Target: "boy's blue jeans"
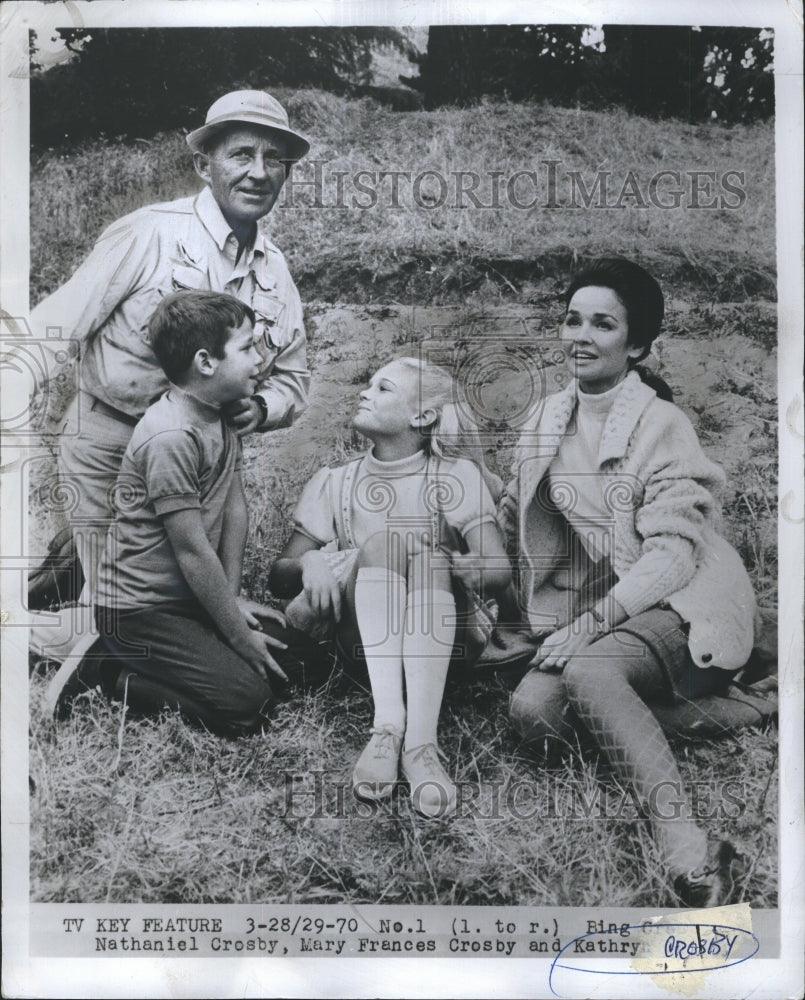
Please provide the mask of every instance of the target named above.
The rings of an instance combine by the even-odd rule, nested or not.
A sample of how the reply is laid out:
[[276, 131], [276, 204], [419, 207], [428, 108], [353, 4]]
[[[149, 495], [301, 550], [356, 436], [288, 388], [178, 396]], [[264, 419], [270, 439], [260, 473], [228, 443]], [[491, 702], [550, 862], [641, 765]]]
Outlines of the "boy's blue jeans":
[[[125, 693], [127, 703], [136, 711], [156, 711], [166, 706], [178, 708], [189, 718], [222, 735], [234, 736], [259, 730], [267, 720], [272, 709], [287, 687], [279, 676], [259, 676], [220, 636], [206, 612], [195, 601], [178, 601], [173, 603], [132, 610], [119, 610], [95, 607], [96, 620], [103, 645], [111, 660], [110, 667], [119, 669], [113, 692], [120, 698]], [[314, 683], [325, 679], [330, 664], [320, 647], [292, 629], [284, 629], [272, 622], [265, 622], [264, 630], [287, 642], [288, 650], [272, 650], [272, 655], [288, 676], [291, 684]]]

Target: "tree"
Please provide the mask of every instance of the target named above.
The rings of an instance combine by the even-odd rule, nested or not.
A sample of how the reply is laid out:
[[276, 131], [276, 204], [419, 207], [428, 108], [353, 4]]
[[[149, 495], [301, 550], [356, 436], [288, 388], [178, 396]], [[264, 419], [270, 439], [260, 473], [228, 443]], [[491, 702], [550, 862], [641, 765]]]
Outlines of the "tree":
[[605, 26], [604, 33], [607, 57], [603, 65], [604, 87], [613, 94], [619, 93], [623, 104], [636, 113], [654, 117], [664, 115], [699, 121], [715, 118], [725, 121], [740, 121], [766, 117], [773, 113], [772, 33], [750, 28], [708, 27]]
[[421, 74], [425, 108], [429, 110], [444, 105], [465, 106], [476, 102], [483, 92], [480, 62], [485, 45], [484, 31], [471, 27], [431, 26], [428, 33], [427, 57], [421, 62]]
[[749, 28], [604, 25], [602, 43], [591, 46], [586, 37], [589, 27], [577, 25], [469, 26], [430, 27], [427, 54], [420, 60], [425, 107], [475, 104], [485, 95], [549, 100], [561, 104], [601, 105], [618, 104], [645, 116], [673, 116], [695, 122], [712, 118], [734, 122], [773, 114], [772, 32]]
[[[453, 104], [463, 106], [475, 103], [484, 95], [507, 96], [515, 100], [542, 96], [556, 98], [560, 95], [570, 95], [578, 86], [585, 46], [581, 42], [584, 26], [497, 25], [484, 27], [432, 26], [429, 30], [426, 56], [420, 60], [422, 84], [426, 109]], [[590, 62], [594, 62], [594, 53], [589, 53]]]
[[77, 53], [71, 62], [31, 78], [32, 143], [40, 147], [102, 134], [144, 137], [201, 119], [212, 102], [228, 90], [243, 88], [316, 87], [340, 93], [370, 81], [373, 46], [391, 44], [407, 54], [411, 47], [402, 34], [392, 28], [314, 28], [150, 29], [60, 30], [61, 37]]
[[770, 30], [758, 31], [750, 28], [720, 29], [704, 28], [702, 32], [707, 50], [700, 75], [703, 79], [701, 113], [703, 117], [714, 117], [728, 121], [747, 121], [772, 115], [774, 111], [773, 34]]

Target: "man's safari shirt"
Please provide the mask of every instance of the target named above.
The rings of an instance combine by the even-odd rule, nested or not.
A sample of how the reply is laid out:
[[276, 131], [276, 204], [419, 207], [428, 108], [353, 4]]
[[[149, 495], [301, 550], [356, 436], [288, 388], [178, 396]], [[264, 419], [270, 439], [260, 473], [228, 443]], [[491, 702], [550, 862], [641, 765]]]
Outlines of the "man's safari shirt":
[[265, 237], [258, 224], [254, 243], [237, 259], [237, 241], [207, 186], [196, 196], [142, 208], [113, 223], [101, 235], [87, 259], [67, 282], [33, 310], [31, 318], [34, 335], [46, 338], [48, 377], [53, 377], [61, 366], [55, 355], [66, 343], [53, 337], [53, 331], [61, 327], [61, 336], [81, 345], [79, 388], [117, 410], [137, 419], [168, 388], [168, 381], [151, 350], [147, 335], [148, 321], [162, 297], [178, 289], [200, 289], [229, 293], [251, 306], [255, 313], [258, 344], [267, 361], [260, 390], [267, 406], [267, 418], [260, 429], [289, 426], [306, 406], [310, 378], [306, 360], [306, 341], [300, 299], [281, 252]]

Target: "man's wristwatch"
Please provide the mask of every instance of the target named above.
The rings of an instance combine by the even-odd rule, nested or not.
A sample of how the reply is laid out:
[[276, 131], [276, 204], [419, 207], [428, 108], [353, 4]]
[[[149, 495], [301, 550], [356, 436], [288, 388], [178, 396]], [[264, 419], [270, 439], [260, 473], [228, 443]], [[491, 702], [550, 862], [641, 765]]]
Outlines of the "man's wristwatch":
[[608, 634], [612, 631], [612, 627], [604, 615], [595, 608], [590, 608], [589, 611], [595, 622], [596, 634], [599, 636], [603, 636]]
[[262, 427], [266, 422], [268, 418], [268, 406], [264, 397], [260, 394], [254, 394], [252, 398], [257, 404], [260, 412], [257, 427]]

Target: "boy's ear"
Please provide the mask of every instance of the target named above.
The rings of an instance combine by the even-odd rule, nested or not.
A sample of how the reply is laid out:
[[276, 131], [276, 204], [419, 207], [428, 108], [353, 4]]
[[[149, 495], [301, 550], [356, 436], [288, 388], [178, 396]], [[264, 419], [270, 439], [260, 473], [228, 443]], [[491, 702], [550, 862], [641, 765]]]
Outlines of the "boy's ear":
[[210, 377], [215, 373], [217, 365], [215, 364], [215, 360], [207, 349], [203, 348], [198, 350], [194, 356], [192, 364], [193, 369], [204, 377]]
[[210, 184], [209, 156], [203, 152], [197, 151], [193, 155], [193, 162], [196, 173], [206, 183]]
[[436, 409], [429, 407], [412, 416], [410, 423], [412, 427], [423, 430], [435, 423], [438, 415]]

